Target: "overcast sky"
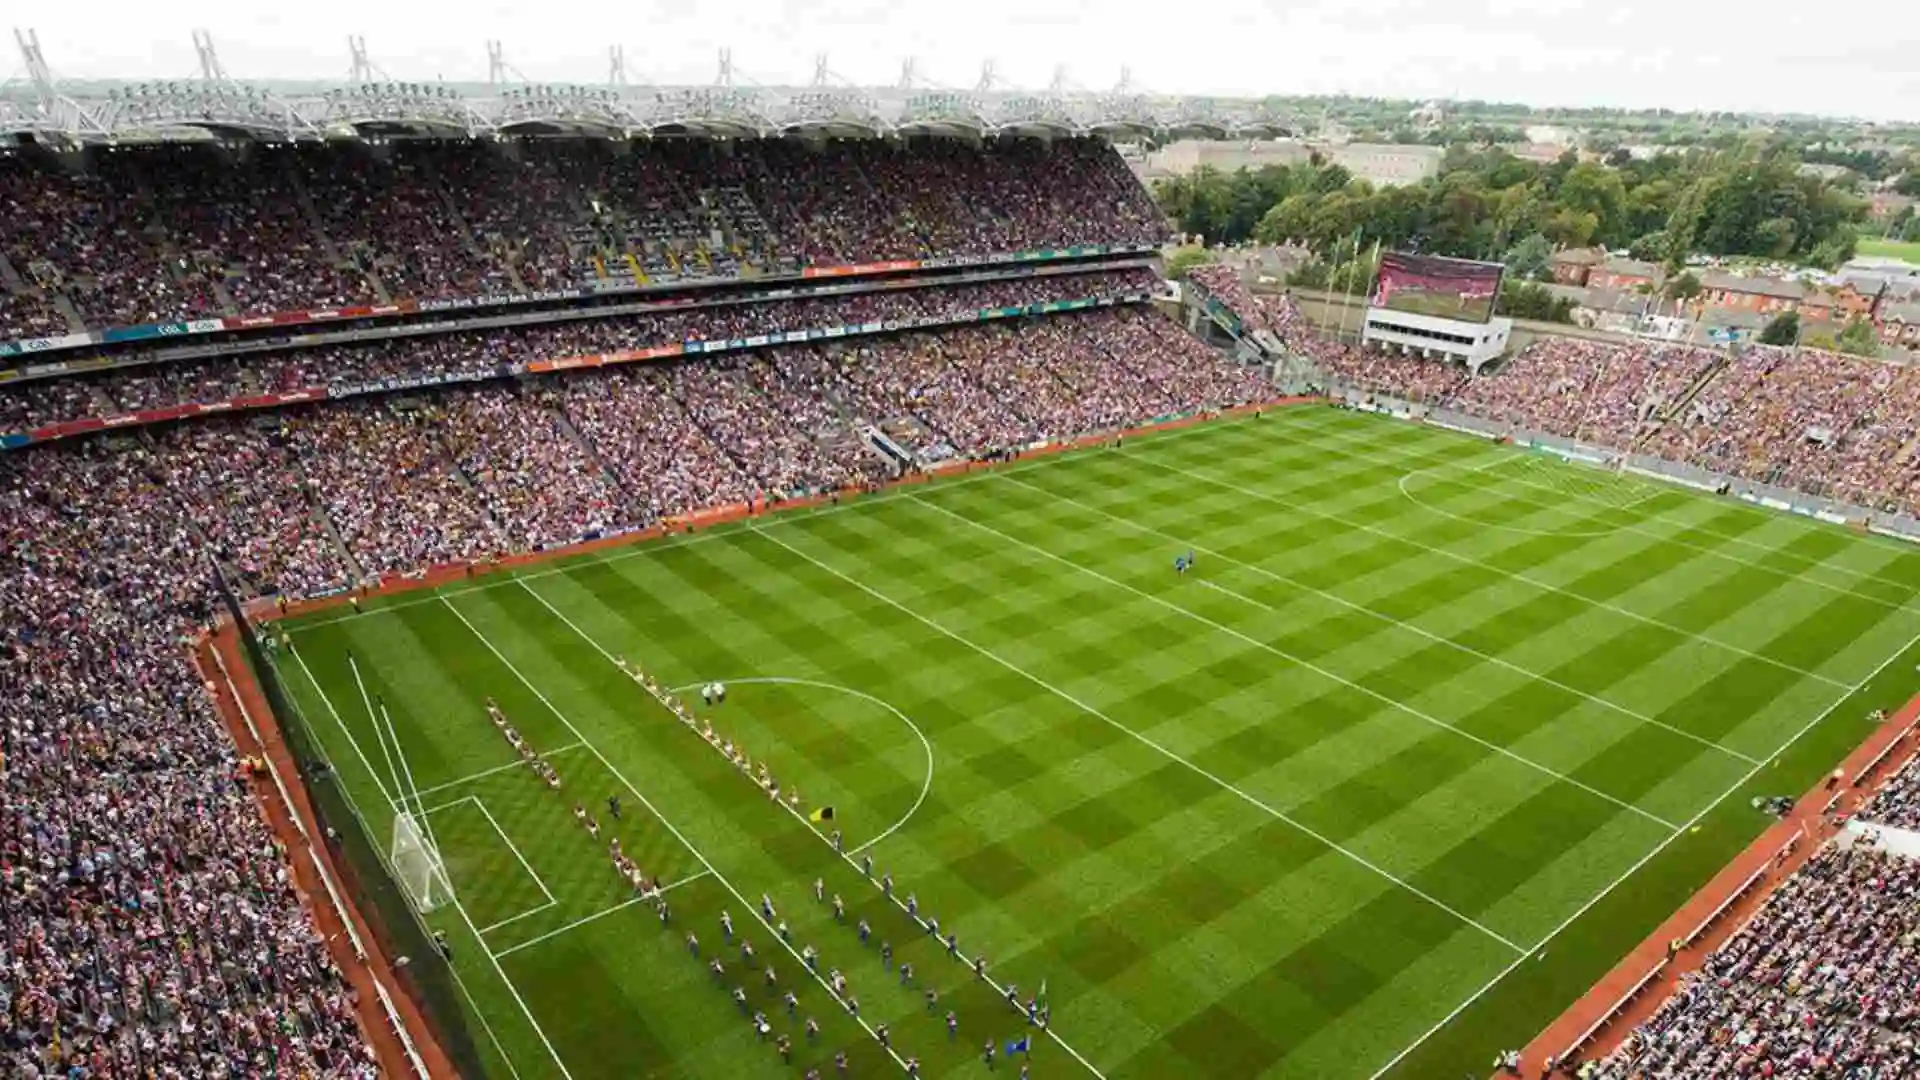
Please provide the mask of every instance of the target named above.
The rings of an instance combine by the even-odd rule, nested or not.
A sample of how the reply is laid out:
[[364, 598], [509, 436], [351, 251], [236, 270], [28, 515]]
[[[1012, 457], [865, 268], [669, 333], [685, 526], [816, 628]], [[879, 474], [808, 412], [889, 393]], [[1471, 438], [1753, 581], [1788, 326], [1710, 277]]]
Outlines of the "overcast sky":
[[[605, 79], [607, 46], [620, 43], [636, 76], [660, 82], [710, 82], [719, 48], [731, 46], [737, 70], [762, 84], [806, 81], [816, 52], [827, 52], [835, 75], [863, 84], [895, 82], [904, 56], [915, 56], [923, 77], [948, 86], [972, 85], [987, 58], [1010, 84], [1039, 87], [1064, 63], [1072, 84], [1107, 89], [1128, 65], [1138, 86], [1161, 93], [1325, 93], [1516, 100], [1534, 103], [1810, 112], [1920, 121], [1920, 0], [1882, 0], [1837, 11], [1795, 0], [1216, 0], [1141, 3], [1134, 0], [696, 0], [684, 2], [446, 0], [443, 4], [338, 0], [282, 6], [257, 0], [202, 0], [193, 4], [98, 1], [20, 5], [13, 21], [36, 28], [56, 74], [79, 77], [186, 77], [196, 70], [190, 30], [210, 29], [227, 72], [237, 77], [342, 78], [348, 69], [346, 34], [362, 33], [377, 66], [393, 79], [485, 79], [485, 39], [503, 39], [511, 65], [528, 80], [597, 82]], [[0, 60], [0, 78], [23, 73], [11, 49]]]

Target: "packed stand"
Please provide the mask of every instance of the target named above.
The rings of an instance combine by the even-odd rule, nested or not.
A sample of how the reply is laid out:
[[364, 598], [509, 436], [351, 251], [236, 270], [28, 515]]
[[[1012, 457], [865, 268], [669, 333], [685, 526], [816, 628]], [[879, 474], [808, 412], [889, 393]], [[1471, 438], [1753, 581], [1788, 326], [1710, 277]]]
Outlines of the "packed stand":
[[349, 990], [290, 885], [288, 868], [243, 778], [243, 764], [214, 714], [212, 699], [185, 659], [181, 636], [208, 618], [200, 541], [188, 524], [194, 513], [159, 476], [164, 453], [118, 435], [0, 458], [0, 719], [5, 726], [5, 798], [0, 800], [0, 958], [0, 1008], [10, 1020], [0, 1059], [8, 1076], [375, 1077], [378, 1072], [355, 1024]]
[[65, 335], [71, 332], [71, 326], [66, 318], [42, 295], [35, 291], [12, 292], [0, 287], [0, 337], [40, 338]]
[[300, 413], [291, 438], [312, 489], [362, 574], [371, 575], [405, 572], [440, 563], [487, 558], [508, 548], [480, 496], [460, 473], [440, 436], [442, 410], [428, 402], [377, 400], [340, 402]]
[[0, 384], [0, 432], [26, 431], [60, 422], [114, 411], [114, 403], [98, 395], [93, 382], [75, 378], [50, 377]]
[[[559, 139], [516, 143], [513, 153], [482, 142], [401, 140], [377, 152], [351, 145], [256, 146], [236, 155], [212, 146], [162, 146], [92, 151], [80, 170], [31, 150], [0, 156], [0, 214], [9, 224], [0, 251], [37, 293], [66, 293], [91, 328], [325, 308], [387, 300], [448, 298], [737, 278], [878, 261], [989, 256], [1082, 245], [1158, 245], [1168, 234], [1161, 212], [1112, 148], [1099, 140], [997, 138], [976, 146], [957, 140], [833, 140], [815, 147], [788, 140], [615, 142]], [[50, 302], [0, 301], [0, 340], [65, 332]]]
[[[148, 231], [155, 212], [149, 195], [127, 180], [115, 154], [96, 155], [97, 173], [80, 175], [56, 165], [36, 166], [17, 153], [0, 155], [0, 232], [0, 252], [22, 278], [43, 290], [63, 290], [89, 326], [127, 325], [216, 314], [205, 293], [188, 287], [168, 269], [166, 254]], [[45, 329], [43, 315], [28, 325], [0, 326], [0, 339], [39, 336]]]
[[1259, 401], [1273, 393], [1268, 377], [1257, 368], [1222, 362], [1213, 350], [1171, 322], [1145, 313], [1120, 312], [1112, 321], [1102, 348], [1113, 365], [1158, 388], [1164, 396], [1165, 411], [1187, 413]]
[[689, 340], [719, 340], [859, 323], [963, 318], [983, 308], [1016, 306], [1063, 300], [1114, 298], [1151, 289], [1152, 271], [1133, 269], [756, 302], [740, 302], [631, 316], [618, 316], [479, 330], [453, 330], [347, 344], [333, 344], [232, 358], [161, 361], [64, 378], [0, 384], [0, 433], [47, 424], [188, 403], [214, 403], [245, 396], [374, 383], [383, 380], [484, 378], [515, 364], [675, 344]]
[[576, 440], [554, 407], [555, 392], [530, 386], [523, 390], [495, 387], [449, 394], [444, 429], [446, 442], [459, 467], [480, 492], [508, 545], [518, 549], [533, 549], [561, 544], [634, 524], [623, 497], [603, 469]]
[[1848, 847], [1828, 846], [1779, 887], [1756, 918], [1713, 954], [1652, 1017], [1601, 1063], [1577, 1074], [1595, 1080], [1665, 1080], [1766, 1077], [1782, 1080], [1906, 1077], [1920, 1071], [1920, 1046], [1915, 1037], [1920, 1005], [1920, 862], [1881, 851], [1869, 836]]
[[359, 269], [342, 265], [330, 254], [287, 176], [287, 155], [264, 147], [207, 162], [204, 152], [170, 147], [125, 148], [115, 159], [124, 168], [135, 165], [155, 195], [161, 220], [178, 243], [183, 261], [226, 291], [235, 314], [256, 315], [372, 303], [377, 297]]
[[1858, 818], [1875, 824], [1920, 831], [1920, 755], [1915, 755], [1855, 814]]
[[1829, 453], [1865, 411], [1891, 387], [1896, 368], [1878, 362], [1813, 351], [1755, 347], [1740, 353], [1685, 411], [1648, 443], [1654, 452], [1718, 471], [1763, 480], [1817, 479], [1824, 472]]
[[357, 147], [299, 146], [292, 161], [313, 201], [328, 239], [382, 284], [391, 298], [431, 299], [515, 292], [503, 265], [485, 253], [456, 210], [456, 196], [444, 187], [437, 173], [444, 159], [479, 152], [477, 145], [400, 142], [393, 143], [383, 160]]
[[676, 391], [676, 365], [642, 365], [562, 376], [559, 391], [562, 411], [651, 520], [683, 515], [704, 507], [745, 502], [754, 491], [753, 479], [688, 415]]
[[[1448, 360], [1438, 360], [1354, 347], [1323, 340], [1310, 350], [1298, 350], [1317, 361], [1323, 370], [1345, 383], [1369, 392], [1386, 393], [1411, 401], [1438, 405], [1452, 402], [1458, 392], [1471, 388], [1468, 372], [1464, 365]], [[1474, 384], [1493, 380], [1474, 380]]]
[[1204, 290], [1237, 314], [1247, 326], [1271, 333], [1283, 343], [1296, 350], [1319, 343], [1309, 323], [1289, 295], [1274, 296], [1249, 290], [1238, 269], [1222, 264], [1210, 264], [1193, 268], [1188, 274]]
[[166, 427], [153, 433], [153, 467], [182, 507], [191, 508], [192, 527], [202, 535], [210, 552], [255, 595], [305, 595], [350, 584], [354, 576], [341, 550], [326, 530], [291, 439], [299, 418], [288, 414], [264, 413], [243, 418], [228, 417]]

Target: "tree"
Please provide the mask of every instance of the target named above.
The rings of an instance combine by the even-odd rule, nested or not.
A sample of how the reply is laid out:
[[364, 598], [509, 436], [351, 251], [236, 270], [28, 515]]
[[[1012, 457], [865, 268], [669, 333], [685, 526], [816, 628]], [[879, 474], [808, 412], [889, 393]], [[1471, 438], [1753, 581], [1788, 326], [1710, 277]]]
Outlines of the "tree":
[[1703, 287], [1699, 279], [1692, 271], [1687, 270], [1669, 279], [1664, 290], [1668, 296], [1683, 303], [1693, 299], [1702, 293]]
[[1165, 259], [1164, 269], [1167, 277], [1174, 279], [1185, 277], [1194, 267], [1211, 264], [1217, 261], [1217, 255], [1214, 251], [1195, 245], [1180, 247]]
[[1911, 197], [1920, 198], [1920, 169], [1911, 169], [1903, 173], [1895, 183], [1894, 189], [1897, 193]]
[[1795, 344], [1799, 338], [1800, 324], [1798, 313], [1793, 311], [1786, 311], [1776, 316], [1766, 324], [1761, 333], [1760, 338], [1761, 344], [1786, 346]]
[[1660, 263], [1665, 261], [1670, 251], [1671, 239], [1665, 231], [1661, 230], [1648, 233], [1637, 238], [1628, 247], [1630, 257], [1639, 261], [1653, 263]]
[[1855, 316], [1838, 335], [1836, 343], [1838, 351], [1852, 355], [1870, 357], [1877, 355], [1879, 350], [1879, 341], [1873, 322], [1863, 317]]
[[1321, 197], [1311, 193], [1296, 193], [1284, 199], [1263, 216], [1254, 231], [1255, 238], [1264, 244], [1276, 244], [1292, 241], [1303, 241], [1310, 237], [1312, 225]]
[[1551, 274], [1552, 245], [1541, 233], [1532, 233], [1506, 251], [1505, 260], [1509, 275], [1528, 280], [1546, 280]]
[[1563, 208], [1554, 213], [1543, 225], [1543, 232], [1554, 241], [1568, 247], [1585, 247], [1593, 240], [1600, 226], [1600, 218], [1592, 212]]
[[1498, 299], [1497, 312], [1514, 318], [1569, 323], [1573, 321], [1572, 315], [1575, 304], [1571, 298], [1557, 297], [1545, 286], [1509, 278], [1503, 282]]
[[1844, 228], [1812, 249], [1807, 258], [1808, 262], [1824, 269], [1833, 270], [1854, 257], [1857, 246], [1857, 234], [1850, 228]]
[[1627, 194], [1621, 174], [1616, 170], [1592, 163], [1580, 163], [1568, 170], [1555, 193], [1554, 202], [1565, 210], [1592, 216], [1595, 222], [1594, 235], [1603, 243], [1613, 243], [1625, 239], [1627, 198]]

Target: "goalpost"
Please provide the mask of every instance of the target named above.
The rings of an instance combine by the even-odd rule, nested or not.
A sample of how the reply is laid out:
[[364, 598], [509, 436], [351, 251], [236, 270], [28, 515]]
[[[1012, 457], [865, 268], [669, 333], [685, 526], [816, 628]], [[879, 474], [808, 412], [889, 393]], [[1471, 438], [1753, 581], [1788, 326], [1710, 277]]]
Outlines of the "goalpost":
[[452, 900], [453, 892], [438, 851], [422, 821], [411, 811], [401, 810], [394, 819], [390, 858], [396, 876], [419, 912], [429, 913]]
[[389, 866], [419, 913], [425, 914], [456, 900], [414, 775], [384, 701], [368, 696], [356, 662], [350, 652], [347, 660], [361, 691], [395, 791], [393, 828], [389, 852]]

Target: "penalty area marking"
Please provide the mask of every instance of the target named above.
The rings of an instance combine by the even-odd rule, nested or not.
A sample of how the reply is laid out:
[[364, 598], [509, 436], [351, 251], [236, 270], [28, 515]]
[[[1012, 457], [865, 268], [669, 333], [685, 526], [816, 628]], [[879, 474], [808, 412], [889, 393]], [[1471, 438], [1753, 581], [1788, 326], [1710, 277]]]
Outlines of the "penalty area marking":
[[498, 928], [544, 911], [555, 906], [558, 902], [544, 881], [534, 869], [479, 796], [470, 795], [421, 811], [422, 817], [450, 809], [455, 806], [471, 803], [477, 808], [525, 872], [540, 890], [546, 902], [478, 929], [478, 933], [483, 934]]
[[[710, 871], [702, 870], [681, 879], [660, 887], [655, 894], [637, 895], [519, 943], [494, 951], [494, 956], [502, 958], [553, 938], [648, 900], [654, 899], [656, 895], [663, 895], [695, 881], [710, 876]], [[484, 929], [489, 930], [506, 924], [499, 923]]]
[[933, 746], [923, 730], [901, 710], [889, 703], [870, 694], [844, 685], [821, 680], [793, 677], [762, 676], [696, 682], [669, 688], [668, 692], [677, 695], [715, 681], [728, 685], [792, 685], [832, 691], [864, 700], [893, 714], [916, 735], [925, 750], [926, 766], [922, 784], [914, 802], [904, 815], [879, 834], [848, 851], [848, 855], [857, 855], [876, 845], [904, 826], [920, 810], [930, 791], [935, 766]]

